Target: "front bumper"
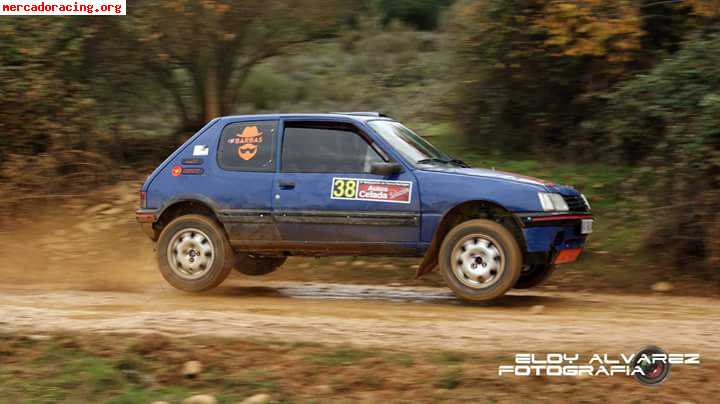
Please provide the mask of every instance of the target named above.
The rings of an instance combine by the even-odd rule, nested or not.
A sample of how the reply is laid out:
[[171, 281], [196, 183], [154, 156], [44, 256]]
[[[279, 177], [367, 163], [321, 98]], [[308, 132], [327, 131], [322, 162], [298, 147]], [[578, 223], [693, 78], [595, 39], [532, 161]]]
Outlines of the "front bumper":
[[543, 213], [521, 214], [516, 215], [521, 224], [525, 240], [527, 257], [530, 263], [543, 263], [562, 264], [576, 261], [583, 249], [588, 234], [582, 234], [581, 227], [582, 220], [594, 219], [592, 214], [581, 212], [583, 213]]

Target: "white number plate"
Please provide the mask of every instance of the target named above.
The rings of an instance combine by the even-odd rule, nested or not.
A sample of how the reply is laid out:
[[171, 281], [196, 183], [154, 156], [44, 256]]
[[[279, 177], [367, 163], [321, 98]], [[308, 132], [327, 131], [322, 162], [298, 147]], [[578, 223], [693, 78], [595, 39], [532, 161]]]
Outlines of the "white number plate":
[[589, 234], [593, 232], [593, 219], [582, 219], [581, 222], [581, 234]]

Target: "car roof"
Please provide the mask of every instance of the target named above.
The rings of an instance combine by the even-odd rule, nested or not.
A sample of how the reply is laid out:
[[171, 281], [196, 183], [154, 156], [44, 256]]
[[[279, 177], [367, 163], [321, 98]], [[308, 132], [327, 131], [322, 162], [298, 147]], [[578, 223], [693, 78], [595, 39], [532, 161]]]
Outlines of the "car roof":
[[378, 112], [335, 112], [331, 113], [291, 113], [269, 114], [241, 115], [225, 116], [218, 118], [225, 121], [231, 120], [236, 121], [262, 120], [285, 119], [297, 119], [320, 120], [332, 120], [336, 119], [346, 121], [351, 121], [366, 122], [372, 120], [392, 120], [387, 116]]

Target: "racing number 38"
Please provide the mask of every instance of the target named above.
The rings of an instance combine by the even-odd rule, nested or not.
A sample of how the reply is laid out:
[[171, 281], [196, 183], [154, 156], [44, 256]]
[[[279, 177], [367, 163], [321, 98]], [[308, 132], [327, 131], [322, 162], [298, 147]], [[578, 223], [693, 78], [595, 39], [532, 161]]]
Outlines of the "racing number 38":
[[333, 198], [340, 198], [355, 199], [358, 191], [358, 181], [354, 179], [333, 178], [332, 195]]

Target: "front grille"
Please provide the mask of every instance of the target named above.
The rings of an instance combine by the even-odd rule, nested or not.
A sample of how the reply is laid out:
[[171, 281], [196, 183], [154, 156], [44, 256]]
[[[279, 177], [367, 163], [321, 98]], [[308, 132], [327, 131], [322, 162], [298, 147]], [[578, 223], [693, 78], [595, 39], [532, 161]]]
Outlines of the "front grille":
[[582, 197], [579, 195], [561, 195], [568, 206], [570, 211], [575, 212], [584, 212], [588, 211], [587, 207], [584, 202]]

